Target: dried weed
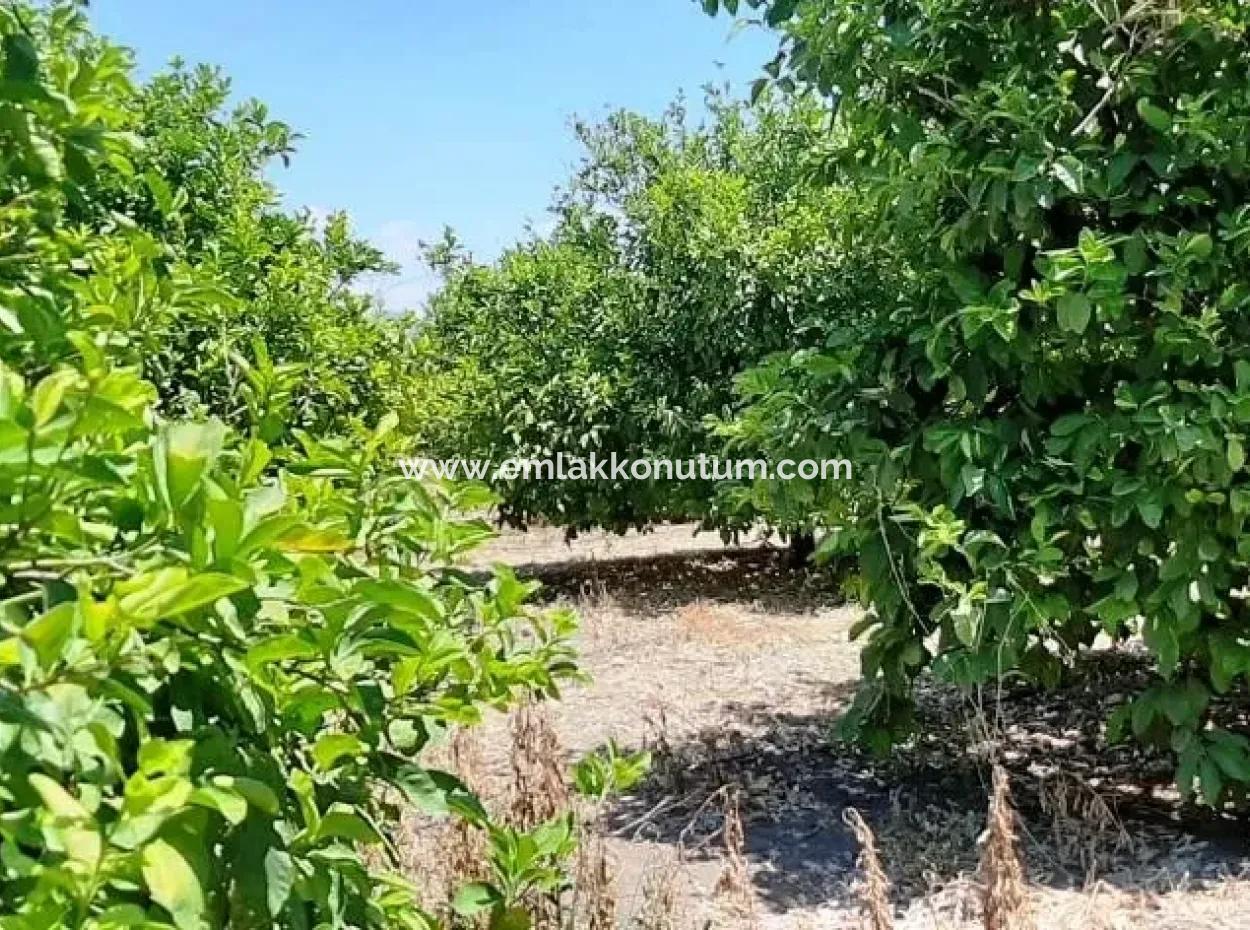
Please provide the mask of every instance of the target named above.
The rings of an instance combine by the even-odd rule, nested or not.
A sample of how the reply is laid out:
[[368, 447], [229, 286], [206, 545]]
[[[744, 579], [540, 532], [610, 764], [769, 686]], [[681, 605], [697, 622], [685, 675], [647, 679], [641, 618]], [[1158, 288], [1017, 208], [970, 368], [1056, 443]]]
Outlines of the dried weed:
[[853, 832], [861, 850], [857, 860], [861, 875], [857, 888], [857, 893], [865, 925], [868, 930], [892, 930], [893, 922], [890, 894], [891, 886], [880, 859], [874, 834], [860, 813], [854, 807], [844, 810], [843, 819]]
[[982, 839], [982, 855], [980, 872], [983, 898], [983, 918], [985, 930], [1031, 930], [1035, 926], [1030, 915], [1029, 897], [1017, 832], [1017, 815], [1011, 801], [1008, 776], [1005, 770], [996, 765], [993, 775], [993, 789], [989, 806], [987, 830]]
[[528, 705], [519, 709], [513, 716], [511, 730], [512, 746], [511, 757], [512, 779], [509, 804], [509, 821], [517, 829], [530, 830], [569, 810], [570, 794], [564, 773], [561, 748], [547, 712], [541, 705]]

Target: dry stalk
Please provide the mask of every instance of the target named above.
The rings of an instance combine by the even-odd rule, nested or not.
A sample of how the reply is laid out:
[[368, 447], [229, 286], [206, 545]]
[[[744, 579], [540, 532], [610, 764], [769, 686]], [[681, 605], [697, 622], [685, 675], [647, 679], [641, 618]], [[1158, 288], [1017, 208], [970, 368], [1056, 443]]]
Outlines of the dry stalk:
[[1034, 925], [1030, 911], [1028, 894], [1016, 826], [1016, 813], [1011, 801], [1008, 776], [1002, 766], [996, 766], [993, 773], [993, 792], [990, 800], [987, 829], [982, 839], [981, 878], [984, 930], [1032, 930]]
[[1052, 842], [1062, 862], [1080, 861], [1086, 886], [1093, 886], [1099, 878], [1099, 871], [1107, 865], [1112, 856], [1133, 848], [1133, 840], [1113, 806], [1101, 792], [1080, 777], [1062, 772], [1057, 772], [1043, 780], [1039, 794], [1042, 810], [1051, 817]]
[[452, 770], [469, 789], [479, 793], [484, 789], [483, 753], [478, 732], [475, 728], [463, 727], [456, 730], [450, 742], [449, 761]]
[[539, 706], [529, 705], [519, 709], [512, 719], [512, 781], [509, 808], [509, 821], [518, 829], [531, 830], [568, 810], [570, 803], [569, 791], [562, 768], [562, 755], [558, 739], [547, 715]]
[[660, 866], [647, 872], [644, 880], [642, 906], [636, 921], [636, 930], [678, 930], [680, 924], [677, 914], [677, 862], [667, 861]]
[[652, 753], [653, 761], [652, 776], [655, 782], [664, 787], [667, 792], [681, 793], [684, 788], [684, 780], [680, 761], [669, 738], [669, 722], [665, 704], [657, 703], [653, 709], [644, 710], [643, 719], [645, 730], [642, 742], [644, 748]]
[[617, 930], [617, 894], [615, 873], [609, 860], [605, 843], [601, 837], [584, 837], [579, 849], [576, 885], [577, 897], [576, 911], [580, 917], [576, 925], [579, 930]]
[[[512, 718], [511, 731], [512, 744], [511, 755], [512, 780], [508, 808], [509, 824], [518, 830], [529, 831], [567, 812], [571, 803], [569, 788], [564, 776], [560, 744], [546, 711], [539, 705], [527, 705], [518, 709]], [[562, 902], [559, 894], [532, 895], [525, 903], [530, 911], [534, 930], [561, 930], [564, 924]]]
[[860, 848], [857, 862], [861, 873], [861, 879], [857, 886], [857, 893], [866, 930], [892, 930], [893, 920], [890, 898], [891, 885], [883, 867], [873, 832], [856, 808], [847, 808], [843, 814], [844, 821], [853, 831]]
[[894, 925], [894, 910], [890, 908], [890, 881], [881, 862], [881, 856], [876, 849], [876, 838], [873, 834], [873, 830], [855, 808], [849, 808], [843, 811], [843, 821], [850, 829], [861, 849], [857, 863], [860, 870], [860, 880], [856, 887], [865, 928], [869, 930], [891, 930]]
[[754, 923], [757, 910], [756, 897], [745, 852], [745, 830], [741, 814], [741, 806], [738, 791], [729, 790], [724, 793], [724, 812], [722, 836], [724, 851], [724, 865], [715, 889], [716, 898], [734, 915]]
[[[449, 913], [451, 899], [464, 884], [482, 880], [488, 877], [489, 848], [486, 837], [481, 830], [459, 818], [453, 818], [443, 830], [439, 840], [439, 859], [441, 863], [446, 912]], [[455, 732], [450, 743], [449, 762], [452, 770], [466, 786], [480, 796], [485, 784], [481, 746], [476, 729], [462, 728]]]

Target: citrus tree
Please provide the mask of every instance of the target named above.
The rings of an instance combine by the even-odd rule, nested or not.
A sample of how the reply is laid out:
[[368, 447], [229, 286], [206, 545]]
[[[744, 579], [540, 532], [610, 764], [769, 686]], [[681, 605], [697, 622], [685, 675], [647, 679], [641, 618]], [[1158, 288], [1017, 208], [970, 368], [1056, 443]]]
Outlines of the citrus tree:
[[1054, 683], [1068, 660], [1102, 636], [1118, 641], [1140, 637], [1154, 660], [1158, 679], [1107, 724], [1112, 739], [1128, 733], [1177, 753], [1180, 789], [1218, 804], [1250, 783], [1250, 742], [1212, 717], [1217, 698], [1243, 700], [1250, 666], [1250, 632], [1243, 591], [1250, 549], [1244, 526], [1250, 507], [1245, 438], [1250, 406], [1250, 286], [1245, 259], [1250, 238], [1250, 12], [1236, 2], [1074, 2], [772, 0], [739, 4], [710, 1], [704, 6], [754, 14], [780, 30], [782, 47], [772, 70], [786, 88], [826, 98], [841, 140], [829, 163], [876, 212], [854, 235], [898, 244], [907, 284], [844, 344], [806, 362], [806, 373], [774, 372], [776, 390], [752, 376], [746, 428], [764, 435], [789, 410], [810, 430], [833, 431], [867, 480], [825, 504], [834, 532], [825, 550], [857, 553], [866, 605], [865, 685], [846, 730], [882, 747], [911, 730], [911, 682], [924, 669], [969, 686], [1008, 674]]
[[116, 213], [126, 216], [160, 242], [161, 261], [191, 261], [211, 272], [223, 291], [188, 306], [167, 325], [146, 330], [145, 369], [168, 408], [190, 413], [210, 413], [238, 426], [246, 408], [239, 391], [246, 379], [237, 356], [250, 357], [253, 341], [263, 339], [275, 363], [301, 366], [288, 415], [292, 424], [317, 431], [344, 429], [353, 417], [373, 423], [385, 412], [399, 380], [397, 364], [405, 337], [402, 322], [388, 317], [360, 288], [367, 277], [394, 270], [379, 250], [353, 235], [344, 213], [321, 217], [285, 211], [267, 172], [293, 158], [299, 136], [256, 99], [230, 105], [231, 82], [217, 69], [176, 62], [143, 84], [118, 91], [123, 128], [136, 136], [132, 150], [101, 165], [90, 188], [67, 206], [67, 219], [101, 229]]
[[[488, 535], [483, 525], [453, 516], [478, 500], [402, 481], [392, 473], [394, 416], [345, 439], [300, 432], [297, 445], [270, 443], [265, 420], [297, 402], [283, 371], [256, 346], [238, 430], [214, 418], [172, 419], [158, 408], [158, 389], [143, 373], [148, 333], [199, 307], [237, 299], [217, 266], [119, 212], [83, 215], [136, 160], [129, 61], [118, 49], [88, 32], [77, 4], [43, 7], [0, 6], [0, 703], [0, 925], [9, 930], [431, 927], [409, 882], [389, 873], [391, 800], [401, 796], [431, 812], [460, 816], [512, 845], [543, 850], [549, 833], [526, 839], [490, 823], [480, 803], [451, 776], [422, 766], [422, 751], [448, 728], [530, 694], [550, 694], [572, 669], [565, 641], [572, 619], [525, 606], [533, 587], [505, 572], [480, 585], [453, 568], [456, 557]], [[554, 880], [505, 863], [492, 899], [513, 927], [530, 882]]]
[[[419, 335], [426, 363], [409, 418], [422, 450], [435, 456], [494, 458], [598, 457], [692, 459], [722, 451], [706, 419], [726, 414], [733, 400], [732, 378], [744, 367], [781, 348], [822, 344], [826, 320], [846, 311], [851, 281], [875, 288], [872, 275], [853, 277], [833, 219], [851, 208], [842, 191], [817, 182], [818, 157], [828, 133], [824, 111], [807, 105], [736, 104], [712, 94], [706, 124], [697, 127], [679, 106], [660, 121], [620, 112], [601, 124], [577, 127], [587, 157], [555, 205], [556, 229], [512, 248], [494, 265], [477, 264], [453, 249], [437, 251], [447, 282], [431, 303], [431, 318]], [[522, 477], [498, 482], [507, 517], [522, 523], [536, 516], [575, 529], [597, 526], [620, 530], [667, 519], [701, 519], [726, 529], [748, 525], [759, 515], [748, 496], [732, 494], [731, 484], [714, 480], [639, 482], [612, 475], [560, 482]]]

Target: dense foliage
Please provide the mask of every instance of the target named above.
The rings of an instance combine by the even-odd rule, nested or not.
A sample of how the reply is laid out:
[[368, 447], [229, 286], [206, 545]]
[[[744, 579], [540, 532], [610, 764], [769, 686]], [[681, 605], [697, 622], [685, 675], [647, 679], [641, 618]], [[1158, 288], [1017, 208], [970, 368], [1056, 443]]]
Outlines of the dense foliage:
[[[712, 95], [706, 124], [695, 129], [680, 106], [658, 121], [620, 112], [599, 126], [579, 126], [587, 157], [555, 208], [555, 231], [517, 246], [492, 265], [476, 264], [446, 247], [438, 253], [448, 280], [435, 299], [421, 340], [430, 372], [405, 423], [411, 423], [425, 452], [444, 457], [538, 458], [552, 455], [687, 459], [719, 451], [706, 419], [729, 412], [733, 375], [776, 349], [822, 343], [825, 321], [879, 295], [886, 272], [871, 275], [873, 260], [838, 241], [839, 218], [853, 211], [841, 189], [819, 183], [815, 173], [827, 129], [821, 108], [737, 105]], [[633, 481], [610, 477], [598, 480], [554, 482], [523, 478], [499, 483], [507, 516], [521, 523], [537, 515], [571, 528], [643, 526], [664, 519], [698, 518], [726, 527], [746, 525], [757, 515], [751, 499], [710, 481]]]
[[794, 432], [839, 441], [867, 479], [854, 486], [812, 492], [833, 532], [824, 549], [858, 554], [866, 618], [865, 686], [846, 730], [881, 747], [911, 730], [911, 682], [923, 668], [970, 687], [1005, 674], [1054, 683], [1067, 660], [1099, 638], [1143, 640], [1157, 666], [1157, 681], [1108, 723], [1112, 738], [1128, 732], [1178, 753], [1180, 787], [1215, 804], [1250, 784], [1250, 740], [1211, 719], [1216, 698], [1244, 703], [1250, 666], [1250, 619], [1243, 590], [1250, 558], [1246, 431], [1250, 416], [1250, 46], [1250, 8], [1240, 2], [1086, 2], [764, 0], [742, 4], [707, 0], [707, 9], [754, 10], [782, 33], [782, 48], [771, 70], [788, 89], [827, 98], [837, 124], [829, 165], [875, 211], [854, 236], [897, 243], [906, 286], [844, 339], [798, 364], [775, 363], [742, 379], [746, 410], [735, 428], [781, 448]]
[[89, 189], [69, 205], [68, 217], [98, 228], [118, 212], [153, 234], [163, 252], [157, 260], [192, 262], [210, 271], [223, 290], [168, 321], [145, 328], [144, 367], [168, 408], [190, 413], [212, 413], [237, 426], [247, 410], [241, 392], [247, 380], [239, 358], [251, 358], [254, 340], [262, 339], [277, 364], [299, 365], [287, 424], [317, 431], [343, 429], [354, 418], [375, 422], [389, 407], [405, 334], [401, 322], [387, 319], [358, 287], [371, 275], [392, 270], [380, 251], [353, 236], [344, 213], [321, 218], [281, 210], [277, 193], [264, 174], [271, 161], [291, 158], [298, 137], [256, 100], [229, 107], [230, 83], [220, 72], [206, 66], [191, 69], [176, 61], [170, 69], [114, 101], [121, 113], [120, 127], [134, 133], [136, 147], [102, 165]]
[[[330, 290], [377, 256], [356, 252], [335, 224], [317, 241], [306, 223], [269, 213], [265, 198], [232, 214], [199, 171], [255, 172], [257, 165], [227, 144], [239, 123], [219, 125], [221, 149], [196, 134], [214, 121], [196, 115], [189, 139], [143, 110], [159, 97], [200, 93], [178, 77], [136, 93], [125, 53], [88, 33], [76, 4], [39, 10], [6, 3], [0, 10], [0, 705], [0, 925], [7, 930], [429, 927], [409, 885], [378, 866], [390, 855], [388, 798], [404, 797], [432, 812], [452, 812], [485, 829], [498, 849], [488, 900], [513, 926], [526, 926], [514, 906], [531, 889], [560, 881], [550, 863], [569, 843], [566, 820], [527, 835], [489, 823], [482, 807], [453, 777], [421, 767], [421, 751], [448, 728], [525, 695], [550, 693], [571, 668], [564, 642], [571, 618], [525, 607], [533, 587], [504, 572], [482, 585], [453, 569], [453, 559], [488, 534], [484, 526], [452, 515], [481, 501], [428, 489], [393, 475], [393, 415], [341, 439], [305, 431], [283, 440], [307, 397], [280, 344], [265, 346], [285, 325], [268, 316], [304, 295], [334, 303]], [[152, 364], [153, 339], [217, 319], [228, 329], [237, 318], [260, 320], [237, 331], [249, 338], [235, 397], [223, 408], [238, 430], [215, 418], [171, 419], [200, 375], [177, 351]], [[166, 401], [144, 370], [168, 376]]]

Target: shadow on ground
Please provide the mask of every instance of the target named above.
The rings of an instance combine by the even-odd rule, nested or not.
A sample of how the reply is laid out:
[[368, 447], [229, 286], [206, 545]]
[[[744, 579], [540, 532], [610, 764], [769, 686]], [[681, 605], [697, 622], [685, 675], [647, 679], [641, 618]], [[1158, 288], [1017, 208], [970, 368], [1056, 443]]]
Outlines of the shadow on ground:
[[594, 560], [558, 562], [523, 567], [520, 572], [543, 582], [546, 598], [612, 597], [624, 610], [650, 612], [676, 609], [694, 602], [753, 604], [765, 609], [806, 612], [841, 601], [835, 573], [792, 567], [786, 552], [767, 548], [744, 548]]
[[[847, 807], [857, 807], [873, 827], [899, 904], [904, 906], [954, 879], [975, 873], [988, 796], [991, 746], [1011, 774], [1031, 881], [1054, 887], [1078, 887], [1098, 879], [1124, 890], [1154, 891], [1245, 870], [1250, 864], [1250, 822], [1183, 803], [1170, 788], [1172, 764], [1168, 757], [1134, 747], [1108, 747], [1101, 722], [1149, 674], [1144, 658], [1119, 652], [1088, 656], [1060, 690], [1048, 693], [1016, 686], [978, 701], [933, 681], [921, 683], [918, 716], [925, 736], [881, 761], [833, 741], [831, 717], [780, 716], [747, 698], [733, 708], [730, 722], [674, 744], [658, 733], [652, 741], [654, 772], [644, 789], [612, 810], [609, 828], [618, 835], [671, 844], [692, 860], [720, 856], [724, 791], [737, 791], [747, 819], [747, 850], [759, 898], [774, 911], [845, 901], [853, 878], [857, 846], [841, 815]], [[829, 707], [843, 709], [853, 697], [853, 685], [828, 688]]]
[[[990, 758], [1001, 760], [1012, 777], [1030, 880], [1061, 889], [1102, 881], [1125, 891], [1154, 892], [1250, 869], [1250, 821], [1183, 803], [1171, 786], [1173, 763], [1168, 755], [1131, 746], [1107, 746], [1103, 724], [1112, 710], [1144, 687], [1151, 674], [1145, 656], [1118, 651], [1088, 654], [1054, 692], [1012, 683], [992, 693], [969, 694], [927, 679], [918, 684], [919, 737], [884, 760], [870, 757], [833, 739], [834, 717], [853, 700], [855, 684], [793, 683], [822, 691], [826, 710], [812, 715], [780, 714], [748, 693], [725, 708], [724, 722], [681, 739], [652, 733], [653, 774], [636, 794], [619, 802], [608, 814], [608, 831], [619, 837], [677, 846], [688, 860], [714, 860], [720, 856], [724, 793], [733, 790], [742, 800], [753, 881], [761, 901], [774, 912], [847, 902], [855, 875], [856, 842], [841, 818], [846, 808], [856, 807], [873, 827], [898, 905], [903, 907], [976, 870], [991, 777]], [[519, 569], [543, 582], [547, 600], [609, 597], [626, 615], [668, 612], [696, 603], [742, 605], [791, 613], [813, 612], [842, 602], [836, 572], [794, 570], [784, 552], [766, 547], [550, 561]], [[1234, 728], [1247, 729], [1244, 695], [1241, 708], [1229, 708]]]

